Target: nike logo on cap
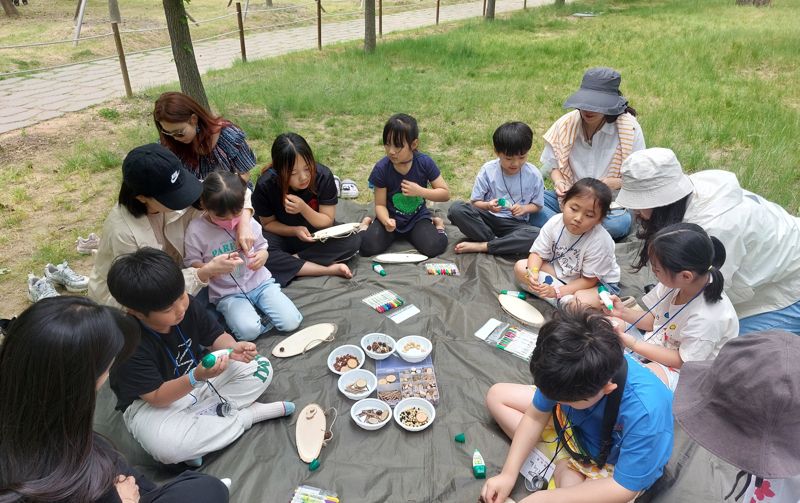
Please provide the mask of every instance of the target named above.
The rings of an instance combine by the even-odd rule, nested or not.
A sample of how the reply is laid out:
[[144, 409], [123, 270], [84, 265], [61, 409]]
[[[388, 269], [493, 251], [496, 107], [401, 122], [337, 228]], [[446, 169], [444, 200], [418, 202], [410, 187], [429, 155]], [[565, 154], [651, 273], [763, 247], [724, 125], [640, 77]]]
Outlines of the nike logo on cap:
[[175, 183], [179, 176], [179, 172], [177, 169], [171, 176], [171, 183]]

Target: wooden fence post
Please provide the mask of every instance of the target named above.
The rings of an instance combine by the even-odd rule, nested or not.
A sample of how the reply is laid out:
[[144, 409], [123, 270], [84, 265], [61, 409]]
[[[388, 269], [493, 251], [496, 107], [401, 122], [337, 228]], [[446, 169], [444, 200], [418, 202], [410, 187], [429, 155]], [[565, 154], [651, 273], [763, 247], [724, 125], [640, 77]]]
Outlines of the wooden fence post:
[[378, 17], [379, 37], [382, 38], [382, 0], [378, 0]]
[[118, 23], [112, 22], [111, 24], [113, 33], [122, 75], [126, 93], [126, 95], [129, 99], [133, 95], [128, 72], [125, 56], [121, 40], [120, 31], [119, 33]]
[[238, 2], [236, 4], [237, 18], [239, 34], [241, 55], [243, 63], [247, 61], [244, 32], [241, 4], [242, 3]]
[[321, 10], [322, 12], [321, 4], [321, 0], [316, 0], [317, 6], [317, 34], [318, 50], [322, 50], [322, 41], [321, 22], [322, 24], [321, 17]]
[[439, 23], [440, 15], [440, 0], [436, 0], [436, 25], [440, 24]]

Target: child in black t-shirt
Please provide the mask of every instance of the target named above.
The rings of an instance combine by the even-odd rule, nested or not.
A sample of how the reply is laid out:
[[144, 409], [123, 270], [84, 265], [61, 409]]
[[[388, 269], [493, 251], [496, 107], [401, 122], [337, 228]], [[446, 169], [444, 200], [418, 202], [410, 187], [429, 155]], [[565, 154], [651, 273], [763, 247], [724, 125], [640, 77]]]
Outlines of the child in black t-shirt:
[[[195, 466], [201, 464], [203, 455], [226, 447], [256, 422], [292, 414], [295, 404], [288, 402], [258, 403], [254, 401], [268, 388], [273, 376], [270, 361], [258, 354], [254, 343], [236, 340], [222, 329], [185, 291], [184, 279], [180, 269], [165, 252], [150, 248], [143, 248], [133, 253], [118, 257], [108, 272], [108, 286], [111, 294], [141, 325], [141, 339], [132, 356], [111, 370], [110, 384], [118, 399], [117, 409], [123, 411], [123, 419], [130, 432], [156, 460], [169, 464], [183, 462]], [[212, 367], [207, 368], [200, 364], [204, 351], [230, 350], [228, 355], [218, 354]]]
[[[436, 164], [428, 155], [418, 152], [419, 136], [417, 121], [407, 114], [396, 114], [389, 119], [384, 128], [382, 138], [387, 155], [376, 163], [368, 180], [375, 188], [375, 209], [376, 217], [362, 238], [361, 256], [371, 256], [384, 252], [397, 237], [404, 237], [423, 255], [434, 257], [444, 252], [448, 243], [442, 219], [432, 216], [425, 204], [425, 200], [444, 202], [450, 199], [449, 189]], [[429, 182], [432, 188], [427, 188]]]

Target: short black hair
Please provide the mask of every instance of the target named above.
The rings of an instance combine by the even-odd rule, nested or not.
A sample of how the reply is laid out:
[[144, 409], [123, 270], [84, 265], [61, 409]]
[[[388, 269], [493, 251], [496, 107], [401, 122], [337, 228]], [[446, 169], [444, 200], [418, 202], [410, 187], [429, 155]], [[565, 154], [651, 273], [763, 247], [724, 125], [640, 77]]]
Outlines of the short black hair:
[[536, 386], [549, 399], [564, 402], [580, 401], [595, 396], [614, 376], [623, 363], [623, 349], [622, 344], [611, 323], [605, 316], [593, 310], [577, 306], [567, 308], [555, 314], [553, 319], [541, 327], [534, 352], [530, 364], [530, 369]]
[[510, 156], [523, 155], [530, 151], [532, 144], [533, 132], [527, 124], [517, 121], [512, 121], [503, 124], [495, 130], [492, 138], [495, 152], [504, 154]]
[[219, 216], [237, 213], [243, 210], [245, 199], [245, 195], [247, 187], [245, 181], [237, 174], [227, 171], [215, 171], [208, 175], [203, 182], [203, 190], [201, 195], [201, 199], [204, 209], [215, 215]]
[[575, 197], [585, 197], [590, 196], [594, 198], [600, 214], [601, 219], [605, 218], [609, 212], [613, 195], [610, 188], [603, 182], [595, 178], [587, 177], [579, 180], [572, 185], [565, 194], [563, 198], [564, 203]]
[[390, 117], [384, 127], [382, 136], [383, 144], [387, 145], [391, 144], [398, 148], [402, 148], [406, 142], [410, 146], [419, 136], [419, 131], [417, 122], [415, 118], [407, 114], [399, 113]]
[[109, 291], [116, 301], [124, 307], [137, 311], [147, 316], [150, 312], [165, 310], [183, 295], [185, 290], [185, 281], [181, 269], [166, 252], [148, 247], [143, 247], [135, 252], [117, 257], [109, 270], [107, 281]]
[[147, 214], [147, 206], [136, 198], [137, 194], [124, 180], [121, 185], [118, 197], [118, 204], [126, 208], [131, 215], [135, 218], [138, 218]]

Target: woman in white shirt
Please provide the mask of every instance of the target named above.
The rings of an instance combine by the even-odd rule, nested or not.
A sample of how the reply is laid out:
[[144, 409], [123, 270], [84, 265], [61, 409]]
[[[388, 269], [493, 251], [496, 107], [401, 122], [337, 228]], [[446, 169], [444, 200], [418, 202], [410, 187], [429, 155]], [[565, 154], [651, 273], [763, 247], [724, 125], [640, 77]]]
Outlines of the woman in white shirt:
[[[543, 171], [550, 174], [555, 186], [555, 191], [545, 191], [544, 207], [530, 218], [529, 223], [540, 228], [554, 215], [561, 212], [559, 201], [576, 180], [588, 177], [602, 180], [614, 193], [621, 188], [621, 177], [620, 172], [622, 163], [631, 153], [645, 148], [645, 140], [634, 109], [628, 106], [628, 100], [622, 96], [619, 88], [621, 75], [613, 69], [600, 67], [590, 69], [584, 74], [580, 89], [566, 100], [563, 108], [576, 108], [557, 120], [544, 135], [545, 146], [540, 159]], [[629, 234], [632, 219], [627, 209], [613, 209], [602, 223], [616, 241]]]

